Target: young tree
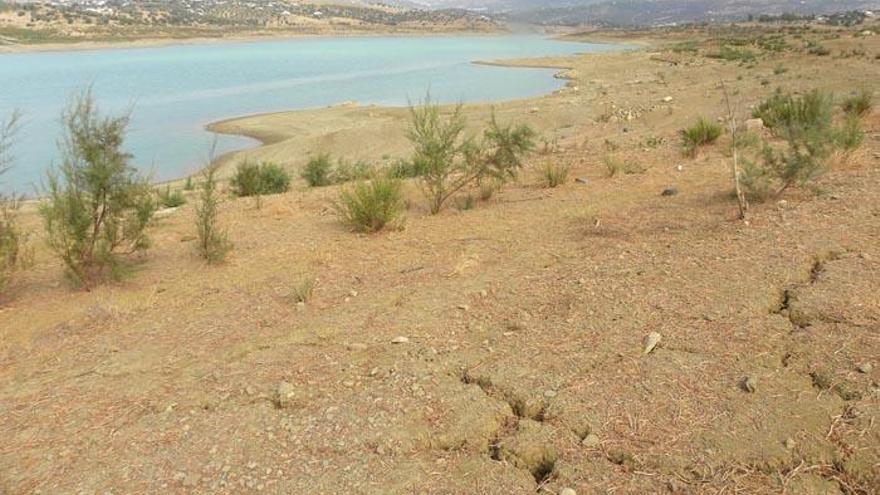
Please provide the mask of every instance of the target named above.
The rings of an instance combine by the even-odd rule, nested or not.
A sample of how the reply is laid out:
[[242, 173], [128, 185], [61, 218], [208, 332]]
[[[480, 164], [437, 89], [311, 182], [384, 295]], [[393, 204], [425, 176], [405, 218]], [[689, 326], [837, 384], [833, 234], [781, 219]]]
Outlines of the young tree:
[[[12, 280], [14, 274], [22, 265], [22, 256], [26, 239], [19, 229], [16, 215], [20, 199], [14, 194], [7, 194], [0, 190], [0, 294], [2, 294]], [[16, 111], [5, 121], [0, 122], [0, 176], [7, 172], [11, 166], [13, 160], [10, 151], [14, 135], [17, 130], [21, 115]]]
[[202, 173], [202, 182], [199, 189], [199, 200], [196, 206], [196, 226], [198, 241], [198, 251], [200, 256], [210, 264], [214, 264], [222, 262], [232, 247], [226, 231], [220, 230], [217, 224], [218, 215], [219, 197], [217, 175], [220, 166], [213, 159], [214, 154], [213, 147], [209, 157], [209, 161]]
[[480, 144], [473, 138], [464, 135], [467, 124], [459, 104], [450, 116], [444, 119], [439, 106], [426, 99], [422, 105], [411, 107], [412, 122], [408, 136], [414, 147], [412, 169], [419, 170], [423, 188], [428, 199], [431, 213], [435, 214], [440, 211], [447, 200], [459, 191], [467, 187], [480, 184], [484, 178], [492, 178], [502, 183], [515, 177], [522, 165], [522, 157], [534, 148], [534, 131], [526, 125], [513, 125], [503, 126], [498, 123], [494, 112], [488, 129], [484, 133], [483, 140]]
[[65, 134], [61, 145], [63, 156], [60, 166], [47, 174], [47, 201], [40, 207], [48, 237], [48, 245], [63, 261], [72, 280], [88, 291], [107, 275], [115, 276], [119, 274], [119, 256], [145, 250], [150, 246], [145, 230], [151, 219], [156, 207], [148, 179], [140, 175], [129, 163], [131, 155], [122, 150], [129, 116], [107, 117], [101, 115], [90, 90], [86, 90], [76, 96], [62, 115]]

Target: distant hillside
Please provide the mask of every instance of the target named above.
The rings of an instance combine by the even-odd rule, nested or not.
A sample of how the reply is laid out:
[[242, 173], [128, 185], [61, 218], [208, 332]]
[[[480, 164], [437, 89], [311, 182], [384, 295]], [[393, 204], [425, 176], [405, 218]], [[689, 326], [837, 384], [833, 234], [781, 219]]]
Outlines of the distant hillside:
[[577, 24], [588, 23], [630, 25], [660, 24], [709, 21], [725, 21], [742, 19], [750, 15], [794, 13], [799, 14], [818, 14], [857, 10], [880, 10], [880, 0], [571, 0], [406, 0], [409, 4], [416, 3], [432, 8], [463, 8], [504, 14], [514, 21], [544, 24]]

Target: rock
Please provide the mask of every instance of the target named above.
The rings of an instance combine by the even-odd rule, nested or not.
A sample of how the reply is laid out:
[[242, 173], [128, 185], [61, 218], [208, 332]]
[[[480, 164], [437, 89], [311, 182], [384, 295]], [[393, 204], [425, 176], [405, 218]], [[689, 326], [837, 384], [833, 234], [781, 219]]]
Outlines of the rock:
[[789, 437], [784, 440], [783, 445], [786, 449], [790, 450], [795, 449], [793, 448], [797, 445], [793, 439]]
[[543, 394], [545, 398], [550, 399], [554, 398], [557, 396], [557, 392], [553, 390], [545, 390]]
[[645, 337], [644, 341], [644, 345], [643, 354], [647, 355], [652, 352], [662, 339], [662, 335], [657, 332], [651, 332]]
[[558, 495], [577, 495], [576, 491], [570, 487], [566, 487], [561, 489], [558, 493], [560, 494]]
[[757, 380], [753, 377], [745, 377], [742, 381], [740, 386], [742, 390], [748, 393], [755, 393], [757, 389]]
[[588, 178], [580, 177], [576, 179], [575, 182], [581, 184], [588, 184], [589, 182]]
[[676, 171], [680, 172], [684, 171], [684, 166], [680, 164], [676, 166]]
[[458, 309], [465, 312], [469, 311], [469, 306], [465, 304], [461, 304], [457, 306], [457, 310]]
[[673, 101], [673, 99], [671, 96], [667, 96], [662, 99], [662, 102], [667, 103], [669, 103]]
[[290, 406], [295, 396], [296, 391], [293, 385], [285, 381], [279, 382], [276, 392], [275, 403], [278, 408], [284, 408]]
[[860, 373], [867, 374], [871, 373], [873, 369], [873, 365], [870, 363], [864, 363], [860, 365], [857, 368]]
[[367, 349], [369, 347], [365, 344], [361, 343], [352, 343], [348, 344], [347, 349], [351, 351], [362, 351]]
[[409, 343], [409, 338], [404, 336], [399, 336], [392, 339], [391, 343], [394, 344], [402, 344]]
[[752, 132], [757, 132], [763, 130], [765, 127], [763, 120], [760, 118], [753, 118], [745, 121], [745, 130]]
[[582, 446], [588, 448], [595, 448], [599, 447], [600, 443], [601, 443], [599, 437], [592, 433], [585, 436], [581, 443]]
[[674, 196], [678, 194], [678, 190], [675, 188], [670, 187], [672, 188], [667, 188], [662, 191], [661, 196], [667, 197], [672, 196]]

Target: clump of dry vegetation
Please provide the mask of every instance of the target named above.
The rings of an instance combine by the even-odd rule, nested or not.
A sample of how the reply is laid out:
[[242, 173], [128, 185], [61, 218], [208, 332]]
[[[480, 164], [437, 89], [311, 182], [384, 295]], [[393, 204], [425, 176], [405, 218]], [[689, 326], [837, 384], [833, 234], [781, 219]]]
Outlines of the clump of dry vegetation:
[[259, 196], [287, 192], [290, 187], [290, 176], [287, 171], [278, 164], [267, 162], [256, 164], [245, 162], [240, 164], [230, 182], [231, 190], [239, 197]]
[[539, 171], [544, 185], [549, 188], [555, 188], [565, 183], [570, 172], [570, 167], [564, 164], [556, 163], [558, 162], [546, 161]]
[[131, 156], [122, 149], [129, 118], [125, 115], [116, 117], [104, 117], [100, 113], [89, 89], [76, 97], [62, 116], [65, 133], [63, 144], [63, 160], [59, 168], [48, 173], [47, 201], [39, 207], [44, 220], [49, 246], [63, 262], [72, 281], [88, 290], [108, 275], [116, 279], [122, 272], [119, 256], [146, 250], [150, 246], [146, 230], [155, 210], [149, 179], [140, 175], [129, 163]]

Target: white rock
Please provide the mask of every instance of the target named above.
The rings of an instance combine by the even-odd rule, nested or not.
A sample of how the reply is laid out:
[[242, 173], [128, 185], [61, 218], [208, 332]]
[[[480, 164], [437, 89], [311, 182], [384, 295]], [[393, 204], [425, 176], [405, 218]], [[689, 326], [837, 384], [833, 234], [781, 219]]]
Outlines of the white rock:
[[652, 332], [646, 336], [644, 340], [644, 348], [643, 353], [646, 355], [652, 352], [662, 339], [662, 335], [657, 332]]
[[409, 338], [404, 336], [399, 336], [394, 338], [391, 342], [394, 344], [402, 344], [409, 343]]
[[577, 495], [576, 491], [574, 489], [567, 487], [565, 487], [559, 491], [559, 495]]
[[665, 103], [669, 103], [673, 101], [673, 99], [671, 96], [667, 96], [662, 99], [662, 101]]

